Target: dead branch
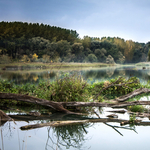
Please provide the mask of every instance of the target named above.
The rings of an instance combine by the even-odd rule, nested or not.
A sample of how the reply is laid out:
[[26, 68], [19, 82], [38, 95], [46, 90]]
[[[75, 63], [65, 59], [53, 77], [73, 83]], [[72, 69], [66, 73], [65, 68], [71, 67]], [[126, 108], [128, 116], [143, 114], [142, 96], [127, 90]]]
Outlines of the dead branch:
[[14, 120], [15, 119], [13, 119], [10, 117], [5, 113], [1, 110], [0, 111], [0, 122], [12, 121], [16, 124]]
[[132, 98], [138, 95], [145, 93], [150, 93], [150, 89], [145, 88], [142, 88], [138, 89], [134, 91], [123, 96], [121, 96], [113, 100], [120, 102], [123, 102], [129, 99], [130, 98]]
[[67, 113], [69, 114], [74, 113], [64, 108], [60, 103], [46, 100], [38, 98], [31, 96], [18, 94], [8, 93], [4, 93], [0, 92], [0, 99], [11, 99], [20, 101], [27, 102], [31, 103], [38, 104], [45, 106], [47, 106], [51, 108], [52, 108], [57, 111]]
[[[121, 125], [130, 124], [130, 121], [119, 119], [104, 118], [101, 118], [97, 119], [93, 119], [81, 120], [77, 120], [61, 121], [54, 121], [46, 123], [39, 124], [29, 125], [23, 126], [19, 128], [22, 130], [28, 130], [32, 129], [39, 128], [47, 126], [56, 127], [70, 125], [75, 125], [79, 124], [77, 125], [81, 124], [81, 125], [85, 123], [104, 123], [106, 124], [108, 122], [117, 122], [121, 124]], [[142, 122], [138, 120], [134, 122], [136, 123], [134, 124], [141, 126], [139, 125], [145, 126], [149, 126], [150, 124], [150, 122]]]
[[137, 95], [139, 95], [143, 93], [149, 93], [150, 91], [150, 89], [144, 88], [140, 88], [128, 94], [117, 98], [112, 101], [109, 102], [111, 103], [99, 102], [55, 102], [42, 99], [31, 96], [25, 95], [16, 94], [8, 93], [4, 93], [0, 92], [0, 99], [10, 99], [27, 102], [36, 104], [40, 104], [41, 105], [50, 107], [56, 110], [57, 111], [69, 114], [79, 114], [70, 111], [64, 108], [65, 107], [106, 107], [119, 108], [128, 106], [139, 105], [150, 105], [150, 101], [142, 101], [124, 102], [124, 101], [128, 100], [128, 99], [133, 97]]
[[[129, 124], [140, 125], [141, 124], [141, 120], [136, 120], [132, 121], [128, 120], [129, 121], [124, 121], [120, 123], [121, 126]], [[146, 123], [146, 122], [145, 121], [145, 123]]]
[[47, 126], [55, 127], [62, 126], [71, 125], [82, 124], [91, 122], [93, 123], [100, 122], [104, 123], [102, 122], [114, 122], [118, 121], [121, 122], [126, 120], [111, 119], [107, 118], [104, 119], [94, 119], [80, 120], [76, 120], [62, 121], [54, 121], [46, 123], [38, 124], [23, 126], [22, 125], [21, 130], [27, 130], [32, 129], [39, 128]]

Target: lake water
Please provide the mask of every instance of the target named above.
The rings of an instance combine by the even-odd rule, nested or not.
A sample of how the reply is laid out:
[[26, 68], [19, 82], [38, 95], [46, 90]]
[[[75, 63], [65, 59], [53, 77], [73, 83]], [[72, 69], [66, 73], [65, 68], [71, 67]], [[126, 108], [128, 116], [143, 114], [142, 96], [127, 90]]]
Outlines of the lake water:
[[[72, 150], [121, 150], [150, 150], [149, 142], [150, 128], [150, 123], [149, 118], [142, 118], [143, 122], [147, 122], [147, 124], [138, 126], [128, 126], [130, 125], [121, 126], [117, 119], [109, 120], [105, 123], [101, 122], [95, 123], [88, 123], [80, 125], [73, 125], [61, 127], [45, 127], [34, 129], [21, 131], [20, 127], [22, 126], [44, 122], [50, 122], [54, 120], [72, 120], [87, 119], [85, 115], [83, 118], [77, 118], [77, 116], [58, 114], [50, 114], [47, 119], [32, 118], [26, 117], [23, 113], [18, 113], [17, 118], [14, 118], [16, 125], [13, 121], [7, 122], [0, 126], [0, 150], [39, 150], [57, 150], [61, 149], [63, 150], [67, 149]], [[137, 76], [143, 84], [146, 84], [149, 79], [150, 81], [150, 71], [148, 68], [143, 71], [142, 67], [128, 66], [129, 67], [107, 68], [92, 68], [88, 69], [66, 70], [57, 70], [31, 71], [20, 71], [15, 72], [7, 71], [0, 72], [0, 78], [10, 80], [16, 82], [17, 84], [21, 84], [29, 82], [32, 83], [38, 83], [41, 79], [48, 80], [54, 80], [57, 75], [61, 72], [66, 73], [72, 73], [76, 72], [89, 82], [95, 82], [99, 81], [106, 80], [120, 76], [124, 76], [128, 78], [131, 76]], [[113, 108], [95, 108], [95, 112], [100, 116], [100, 118], [108, 119], [107, 115], [111, 114], [113, 113], [109, 112]], [[129, 120], [129, 115], [127, 112], [123, 114], [114, 113], [118, 115], [118, 119]], [[97, 115], [91, 115], [87, 117], [94, 118], [98, 118]], [[6, 114], [13, 115], [12, 112]], [[19, 119], [20, 115], [23, 119]]]
[[51, 80], [51, 81], [58, 77], [58, 75], [62, 74], [66, 74], [66, 73], [70, 74], [74, 74], [75, 73], [79, 75], [83, 76], [83, 78], [89, 82], [94, 82], [99, 81], [108, 80], [112, 78], [115, 78], [119, 76], [123, 76], [128, 78], [134, 76], [138, 77], [140, 79], [141, 83], [146, 84], [150, 79], [150, 68], [147, 68], [143, 70], [142, 67], [137, 67], [133, 65], [133, 66], [116, 67], [98, 68], [88, 68], [66, 69], [61, 69], [55, 70], [57, 69], [38, 70], [30, 70], [12, 71], [8, 71], [10, 70], [4, 71], [0, 71], [0, 79], [6, 79], [12, 81], [13, 81], [17, 84], [32, 83], [37, 83], [41, 80]]

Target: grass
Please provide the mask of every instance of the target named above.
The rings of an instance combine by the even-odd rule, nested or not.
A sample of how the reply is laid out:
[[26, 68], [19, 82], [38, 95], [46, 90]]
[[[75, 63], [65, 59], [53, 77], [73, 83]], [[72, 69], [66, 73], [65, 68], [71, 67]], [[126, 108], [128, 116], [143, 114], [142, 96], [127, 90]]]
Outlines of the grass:
[[136, 105], [134, 106], [128, 106], [128, 110], [132, 111], [133, 112], [141, 112], [141, 113], [146, 111], [146, 108], [144, 106], [140, 105]]

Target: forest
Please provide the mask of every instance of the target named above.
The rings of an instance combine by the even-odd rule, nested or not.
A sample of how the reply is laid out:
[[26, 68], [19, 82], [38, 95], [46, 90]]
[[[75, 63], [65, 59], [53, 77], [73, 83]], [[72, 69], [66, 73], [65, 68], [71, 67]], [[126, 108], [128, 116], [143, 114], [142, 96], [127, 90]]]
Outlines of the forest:
[[133, 63], [144, 62], [148, 60], [149, 51], [150, 47], [150, 42], [145, 43], [141, 43], [135, 42], [131, 40], [125, 40], [121, 38], [117, 37], [104, 37], [100, 38], [94, 37], [84, 36], [83, 39], [80, 38], [78, 33], [74, 30], [66, 29], [54, 26], [43, 24], [36, 23], [18, 22], [6, 22], [2, 21], [4, 22], [0, 22], [0, 63], [8, 63], [12, 61], [21, 62], [42, 62], [46, 63], [53, 62], [90, 62], [115, 63], [123, 64], [126, 63]]

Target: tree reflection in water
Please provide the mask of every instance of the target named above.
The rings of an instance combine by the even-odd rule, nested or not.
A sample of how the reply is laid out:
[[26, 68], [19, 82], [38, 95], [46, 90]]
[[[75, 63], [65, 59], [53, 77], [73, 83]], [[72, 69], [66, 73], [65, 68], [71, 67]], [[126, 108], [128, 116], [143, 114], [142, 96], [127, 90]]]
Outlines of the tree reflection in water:
[[[87, 134], [86, 128], [92, 127], [90, 123], [85, 123], [87, 124], [77, 125], [72, 125], [57, 127], [53, 127], [53, 128], [51, 127], [47, 128], [48, 132], [48, 137], [45, 149], [48, 150], [48, 147], [51, 147], [53, 149], [59, 149], [61, 150], [63, 146], [64, 147], [67, 149], [71, 148], [70, 147], [78, 149], [81, 149], [85, 141], [89, 139], [85, 139], [85, 134]], [[51, 141], [53, 145], [49, 145], [49, 140]], [[56, 139], [55, 141], [53, 140]], [[51, 130], [52, 129], [54, 130]], [[84, 148], [85, 150], [85, 147]]]

